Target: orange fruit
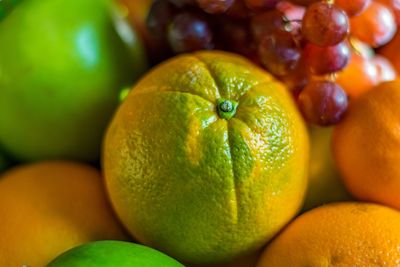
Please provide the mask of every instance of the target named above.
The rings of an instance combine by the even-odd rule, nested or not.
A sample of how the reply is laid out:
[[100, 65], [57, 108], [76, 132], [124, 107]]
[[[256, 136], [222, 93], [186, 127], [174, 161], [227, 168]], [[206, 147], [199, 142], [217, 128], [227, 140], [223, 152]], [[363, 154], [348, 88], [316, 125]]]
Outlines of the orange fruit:
[[162, 251], [183, 262], [198, 264], [207, 264], [223, 262], [257, 251], [283, 227], [298, 211], [302, 203], [306, 187], [308, 158], [308, 138], [306, 128], [289, 92], [268, 74], [242, 57], [224, 52], [212, 51], [182, 55], [168, 61], [155, 68], [136, 85], [119, 108], [107, 132], [104, 149], [103, 164], [108, 191], [114, 208], [127, 229], [141, 242]]
[[337, 83], [344, 89], [348, 96], [350, 100], [357, 98], [364, 93], [369, 90], [373, 88], [379, 81], [379, 74], [378, 70], [376, 66], [372, 60], [356, 53], [353, 53], [349, 63], [347, 67], [343, 71], [338, 73], [337, 79]]
[[398, 73], [400, 73], [400, 55], [399, 51], [400, 43], [400, 31], [398, 31], [392, 41], [379, 50], [379, 53], [385, 56], [393, 65]]
[[303, 214], [290, 224], [266, 249], [263, 253], [257, 267], [302, 267], [306, 266], [313, 267], [333, 266], [348, 267], [387, 266], [400, 266], [400, 212], [384, 206], [364, 203], [352, 203], [337, 203], [319, 207]]
[[309, 128], [310, 136], [310, 156], [309, 179], [307, 192], [304, 203], [303, 210], [307, 210], [327, 203], [350, 200], [351, 198], [345, 187], [334, 162], [331, 147], [331, 143], [333, 127], [317, 127], [313, 126]]
[[375, 48], [379, 47], [389, 42], [393, 37], [397, 31], [397, 27], [395, 15], [389, 7], [383, 4], [376, 1], [372, 1], [365, 10], [357, 16], [351, 17], [350, 21], [351, 31], [352, 36], [357, 38]]
[[89, 166], [77, 163], [61, 162], [45, 162], [22, 166], [12, 169], [1, 176], [0, 181], [0, 266], [44, 266], [61, 253], [68, 249], [89, 241], [105, 239], [125, 239], [126, 237], [123, 230], [115, 218], [106, 198], [99, 171]]
[[333, 147], [335, 160], [344, 180], [345, 185], [352, 195], [359, 199], [382, 203], [400, 209], [400, 170], [399, 166], [400, 156], [400, 133], [399, 129], [400, 121], [400, 80], [391, 82], [383, 83], [365, 94], [352, 103], [345, 118], [334, 130]]

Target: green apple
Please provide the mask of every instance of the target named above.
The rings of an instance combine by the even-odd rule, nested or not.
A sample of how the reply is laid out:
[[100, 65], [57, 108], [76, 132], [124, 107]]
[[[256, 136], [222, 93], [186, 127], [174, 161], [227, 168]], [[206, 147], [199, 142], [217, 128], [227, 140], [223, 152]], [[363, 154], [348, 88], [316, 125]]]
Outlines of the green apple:
[[8, 14], [0, 22], [0, 144], [15, 159], [26, 161], [61, 158], [91, 161], [98, 159], [103, 132], [118, 103], [119, 90], [132, 84], [146, 69], [145, 54], [135, 32], [129, 28], [117, 14], [115, 6], [108, 0], [19, 0]]
[[308, 187], [303, 210], [304, 211], [308, 210], [327, 203], [334, 202], [351, 200], [351, 196], [347, 191], [342, 181], [339, 173], [335, 166], [331, 150], [332, 128], [311, 127], [309, 130], [310, 136], [310, 154], [309, 177]]
[[166, 255], [154, 249], [140, 245], [132, 243], [120, 241], [96, 241], [79, 246], [64, 253], [51, 262], [47, 267], [183, 267], [183, 265]]

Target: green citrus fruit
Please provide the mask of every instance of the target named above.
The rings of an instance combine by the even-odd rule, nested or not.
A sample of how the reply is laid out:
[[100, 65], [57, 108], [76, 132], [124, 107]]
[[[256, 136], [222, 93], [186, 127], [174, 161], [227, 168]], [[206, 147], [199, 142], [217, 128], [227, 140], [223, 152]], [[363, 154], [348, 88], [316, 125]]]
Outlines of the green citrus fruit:
[[215, 51], [178, 56], [155, 68], [139, 82], [124, 101], [113, 119], [106, 136], [103, 159], [106, 184], [115, 210], [129, 231], [141, 242], [164, 252], [183, 262], [201, 264], [223, 262], [257, 251], [280, 230], [297, 212], [302, 203], [306, 187], [309, 146], [307, 131], [291, 97], [282, 84], [244, 58], [233, 54]]
[[76, 247], [64, 253], [51, 262], [47, 267], [183, 267], [183, 265], [164, 254], [148, 247], [132, 243], [120, 241], [96, 241]]
[[[117, 104], [119, 89], [132, 83], [145, 68], [145, 60], [143, 50], [135, 33], [127, 28], [117, 16], [108, 0], [26, 0], [18, 2], [0, 22], [0, 144], [14, 157], [20, 160], [36, 160], [52, 158], [71, 158], [85, 160], [94, 160], [98, 158], [103, 131]], [[128, 42], [123, 42], [121, 36]]]
[[339, 174], [334, 162], [331, 147], [332, 134], [333, 130], [332, 128], [311, 127], [309, 131], [310, 133], [310, 156], [309, 179], [308, 187], [303, 210], [308, 210], [327, 203], [350, 200], [352, 199], [345, 187]]

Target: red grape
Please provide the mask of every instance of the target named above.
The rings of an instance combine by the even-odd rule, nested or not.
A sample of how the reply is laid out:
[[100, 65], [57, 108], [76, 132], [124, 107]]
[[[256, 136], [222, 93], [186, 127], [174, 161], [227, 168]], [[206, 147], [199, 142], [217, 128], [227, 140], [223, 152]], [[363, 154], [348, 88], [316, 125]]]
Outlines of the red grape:
[[290, 21], [296, 21], [301, 22], [302, 18], [303, 19], [306, 8], [302, 6], [295, 5], [289, 2], [285, 1], [281, 1], [277, 4], [276, 9], [278, 10], [284, 13], [284, 14], [288, 19]]
[[393, 37], [396, 32], [397, 28], [393, 12], [386, 6], [380, 3], [373, 1], [365, 11], [358, 16], [352, 18], [351, 21], [352, 35], [356, 37], [362, 41], [376, 48], [381, 46], [389, 42]]
[[204, 17], [199, 14], [191, 12], [184, 12], [177, 15], [173, 20], [168, 30], [168, 39], [171, 46], [172, 50], [176, 53], [190, 52], [203, 49], [211, 49], [214, 47], [213, 42], [213, 36], [211, 28], [207, 21]]
[[365, 10], [371, 2], [371, 0], [335, 0], [335, 4], [344, 10], [348, 15], [349, 16], [355, 16], [359, 14]]
[[348, 18], [345, 12], [336, 6], [325, 2], [318, 2], [308, 7], [305, 13], [303, 20], [302, 29], [302, 33], [306, 39], [315, 44], [321, 46], [332, 46], [342, 41], [346, 37], [349, 32], [349, 23]]
[[381, 3], [385, 5], [391, 9], [395, 16], [397, 25], [400, 26], [400, 0], [374, 0]]
[[198, 6], [206, 12], [212, 14], [217, 14], [226, 12], [232, 5], [234, 1], [235, 0], [196, 0]]
[[314, 45], [310, 43], [306, 45], [303, 52], [303, 56], [305, 64], [311, 73], [315, 75], [322, 75], [331, 73], [336, 72], [343, 69], [349, 62], [351, 55], [351, 49], [347, 41], [344, 41], [334, 46], [326, 47], [321, 47]]
[[270, 9], [274, 8], [279, 1], [280, 0], [244, 0], [245, 3], [248, 8], [252, 10], [259, 10]]
[[152, 35], [158, 39], [165, 39], [168, 24], [171, 22], [173, 17], [176, 12], [176, 8], [172, 4], [166, 0], [156, 0], [152, 5], [148, 14], [146, 21], [147, 27], [149, 31]]
[[280, 76], [288, 74], [290, 71], [295, 69], [301, 56], [301, 49], [299, 48], [290, 32], [282, 31], [275, 31], [273, 34], [267, 35], [263, 37], [259, 45], [259, 57], [261, 62], [272, 74]]
[[395, 80], [397, 75], [396, 71], [393, 66], [388, 59], [383, 56], [380, 55], [376, 55], [372, 60], [372, 61], [375, 65], [377, 69], [379, 83], [389, 81]]
[[299, 106], [303, 114], [307, 121], [322, 126], [329, 126], [338, 123], [342, 118], [348, 106], [348, 101], [345, 91], [337, 84], [330, 81], [311, 81], [300, 94], [298, 100]]
[[235, 0], [231, 7], [225, 12], [230, 16], [237, 18], [247, 18], [251, 15], [252, 11], [248, 9], [243, 0]]
[[195, 0], [168, 0], [176, 6], [181, 8], [182, 7], [186, 6], [187, 5], [193, 5], [195, 4]]
[[239, 53], [248, 57], [254, 57], [255, 51], [256, 50], [252, 41], [252, 37], [250, 33], [249, 27], [249, 21], [245, 19], [237, 19], [223, 16], [218, 23], [218, 31], [215, 36], [218, 38], [219, 42], [225, 50], [231, 51]]
[[251, 20], [251, 31], [254, 39], [258, 42], [265, 36], [271, 34], [277, 30], [284, 30], [286, 26], [289, 22], [283, 13], [277, 10], [273, 10], [255, 15]]
[[305, 67], [303, 61], [300, 61], [295, 69], [286, 75], [278, 77], [282, 81], [283, 81], [288, 88], [294, 96], [297, 100], [297, 98], [299, 94], [307, 84], [309, 80], [309, 76]]
[[[304, 6], [308, 6], [319, 1], [322, 1], [320, 0], [290, 0], [291, 2], [295, 4]], [[351, 1], [353, 0], [348, 0]]]

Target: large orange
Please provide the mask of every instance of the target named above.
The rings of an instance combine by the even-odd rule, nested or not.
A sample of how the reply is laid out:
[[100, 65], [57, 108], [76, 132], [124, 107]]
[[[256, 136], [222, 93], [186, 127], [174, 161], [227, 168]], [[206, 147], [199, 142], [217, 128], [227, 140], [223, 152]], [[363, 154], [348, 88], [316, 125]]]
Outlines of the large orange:
[[75, 246], [91, 241], [105, 239], [125, 239], [126, 237], [121, 227], [112, 212], [106, 198], [99, 171], [89, 166], [77, 163], [67, 162], [44, 162], [15, 168], [3, 174], [0, 179], [0, 266], [4, 267], [25, 266], [40, 267], [44, 266], [61, 253]]
[[314, 209], [302, 215], [290, 224], [266, 249], [261, 257], [257, 267], [326, 267], [330, 266], [351, 267], [389, 266], [394, 267], [400, 265], [400, 212], [387, 207], [373, 204], [350, 203], [331, 204]]
[[350, 192], [358, 199], [382, 203], [396, 208], [400, 209], [400, 133], [400, 81], [382, 83], [353, 102], [348, 111], [347, 116], [334, 130], [333, 144], [335, 160], [344, 180], [346, 186]]
[[107, 187], [115, 210], [127, 228], [139, 241], [165, 252], [183, 262], [208, 264], [227, 261], [258, 250], [269, 240], [294, 216], [301, 206], [305, 194], [309, 147], [305, 126], [290, 95], [284, 87], [267, 73], [240, 56], [223, 52], [213, 51], [178, 56], [155, 68], [137, 84], [120, 107], [108, 130], [105, 142], [103, 160]]

